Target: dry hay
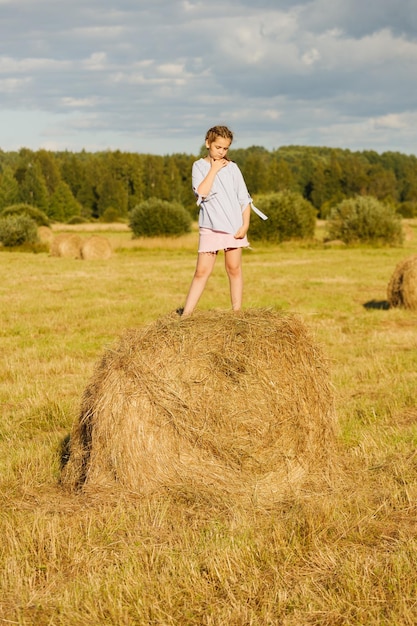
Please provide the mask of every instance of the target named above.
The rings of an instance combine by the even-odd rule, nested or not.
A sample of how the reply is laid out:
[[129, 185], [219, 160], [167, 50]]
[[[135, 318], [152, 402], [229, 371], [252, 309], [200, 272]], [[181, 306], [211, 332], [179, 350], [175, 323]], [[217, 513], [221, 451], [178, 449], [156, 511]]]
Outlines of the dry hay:
[[105, 260], [109, 259], [112, 255], [112, 247], [110, 242], [108, 238], [98, 235], [94, 235], [85, 240], [82, 244], [81, 251], [81, 257], [85, 260]]
[[272, 503], [291, 491], [328, 478], [334, 457], [335, 439], [335, 418], [333, 392], [330, 382], [327, 362], [318, 346], [314, 344], [301, 320], [293, 315], [264, 310], [249, 310], [238, 314], [231, 312], [197, 312], [186, 318], [169, 315], [142, 329], [126, 331], [117, 345], [106, 351], [83, 395], [80, 416], [71, 433], [69, 458], [61, 474], [62, 484], [73, 491], [79, 488], [96, 493], [108, 488], [121, 492], [149, 493], [164, 488], [186, 492], [217, 493], [240, 498], [242, 502]]
[[68, 233], [61, 233], [57, 235], [51, 240], [50, 247], [50, 252], [51, 256], [60, 256], [59, 249], [60, 244], [67, 236], [68, 238]]
[[50, 255], [58, 257], [80, 259], [81, 255], [82, 238], [76, 234], [66, 233], [61, 233], [53, 237], [55, 238], [51, 241], [50, 250]]
[[417, 254], [400, 261], [397, 265], [387, 287], [387, 298], [391, 307], [400, 307], [408, 309], [417, 310]]
[[38, 235], [40, 242], [45, 244], [50, 245], [53, 239], [54, 239], [54, 235], [52, 230], [50, 227], [46, 226], [39, 226], [38, 229]]

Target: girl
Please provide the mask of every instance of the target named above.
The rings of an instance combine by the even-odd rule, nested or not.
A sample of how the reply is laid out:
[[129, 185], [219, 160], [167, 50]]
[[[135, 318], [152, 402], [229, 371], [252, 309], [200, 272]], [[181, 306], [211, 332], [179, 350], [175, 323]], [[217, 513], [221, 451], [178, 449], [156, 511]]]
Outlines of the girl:
[[233, 138], [232, 132], [226, 126], [215, 126], [207, 131], [205, 142], [208, 154], [194, 163], [192, 169], [192, 186], [197, 198], [197, 204], [200, 208], [199, 215], [199, 244], [196, 268], [183, 310], [177, 311], [184, 316], [191, 314], [198, 303], [214, 267], [218, 251], [223, 249], [225, 254], [225, 267], [229, 281], [232, 310], [237, 311], [241, 309], [243, 290], [242, 263], [242, 248], [248, 247], [247, 233], [250, 220], [251, 199], [239, 167], [226, 157]]

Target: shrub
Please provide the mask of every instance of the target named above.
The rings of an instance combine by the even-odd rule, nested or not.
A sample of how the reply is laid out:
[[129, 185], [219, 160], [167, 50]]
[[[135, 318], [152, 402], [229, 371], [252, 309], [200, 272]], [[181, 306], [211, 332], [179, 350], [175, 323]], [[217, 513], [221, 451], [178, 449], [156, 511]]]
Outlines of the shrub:
[[5, 217], [0, 217], [0, 242], [6, 247], [12, 247], [19, 246], [26, 243], [34, 243], [38, 241], [37, 225], [34, 220], [26, 215], [9, 215]]
[[254, 204], [264, 213], [269, 217], [265, 222], [253, 214], [252, 216], [250, 230], [250, 240], [263, 240], [275, 243], [279, 243], [286, 240], [307, 238], [313, 236], [316, 222], [316, 210], [310, 202], [303, 198], [301, 194], [290, 191], [283, 191], [274, 193], [258, 196]]
[[339, 239], [348, 244], [364, 242], [378, 244], [393, 245], [402, 243], [403, 237], [401, 219], [392, 206], [385, 205], [372, 196], [358, 196], [343, 201], [332, 210], [327, 226], [327, 239]]
[[23, 203], [19, 203], [4, 208], [0, 213], [0, 217], [21, 215], [25, 215], [29, 217], [39, 226], [49, 226], [50, 224], [49, 220], [46, 214], [42, 211], [36, 207]]
[[413, 201], [407, 201], [400, 203], [397, 209], [397, 213], [398, 213], [404, 218], [413, 218], [417, 217], [417, 202]]
[[133, 237], [173, 236], [178, 236], [191, 231], [192, 220], [191, 216], [181, 204], [169, 202], [155, 198], [151, 198], [140, 203], [130, 212], [129, 227], [133, 230]]
[[92, 221], [80, 215], [73, 215], [67, 222], [68, 226], [69, 225], [86, 224], [91, 222]]
[[112, 207], [107, 207], [101, 216], [99, 221], [105, 223], [115, 223], [123, 221], [119, 211], [116, 209]]

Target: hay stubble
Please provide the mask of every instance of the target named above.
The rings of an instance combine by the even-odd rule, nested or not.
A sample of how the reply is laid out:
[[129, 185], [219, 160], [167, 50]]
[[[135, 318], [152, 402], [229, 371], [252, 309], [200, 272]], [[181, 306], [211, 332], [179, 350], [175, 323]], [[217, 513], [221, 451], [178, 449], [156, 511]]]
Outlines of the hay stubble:
[[[195, 242], [178, 249], [178, 241], [168, 242], [132, 242], [129, 234], [105, 232], [117, 245], [127, 244], [110, 262], [84, 263], [71, 259], [52, 260], [46, 254], [2, 253], [1, 314], [1, 484], [0, 617], [6, 623], [66, 626], [149, 624], [169, 626], [278, 625], [287, 626], [350, 626], [415, 625], [417, 621], [417, 528], [416, 312], [405, 308], [363, 308], [366, 301], [386, 298], [386, 284], [397, 262], [415, 251], [416, 236], [405, 244], [406, 249], [322, 249], [293, 244], [253, 250], [245, 256], [246, 304], [252, 307], [268, 306], [300, 313], [330, 357], [339, 425], [339, 460], [347, 471], [323, 491], [304, 490], [267, 509], [240, 505], [228, 495], [218, 502], [215, 492], [192, 489], [166, 490], [150, 495], [118, 495], [107, 502], [98, 489], [70, 495], [56, 485], [59, 479], [58, 448], [78, 414], [81, 396], [102, 352], [125, 329], [147, 326], [179, 305], [195, 265]], [[199, 308], [229, 307], [223, 267], [219, 262]]]

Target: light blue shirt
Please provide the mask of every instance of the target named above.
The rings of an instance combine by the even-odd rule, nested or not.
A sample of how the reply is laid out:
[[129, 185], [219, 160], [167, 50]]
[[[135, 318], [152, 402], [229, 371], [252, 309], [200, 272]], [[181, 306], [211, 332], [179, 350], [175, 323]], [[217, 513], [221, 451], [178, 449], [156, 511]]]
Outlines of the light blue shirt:
[[243, 223], [242, 213], [252, 201], [241, 172], [237, 164], [231, 161], [217, 173], [209, 194], [204, 198], [198, 194], [197, 189], [210, 170], [210, 163], [202, 158], [192, 164], [192, 186], [197, 198], [197, 204], [200, 208], [199, 217], [199, 226], [232, 234], [236, 233]]

